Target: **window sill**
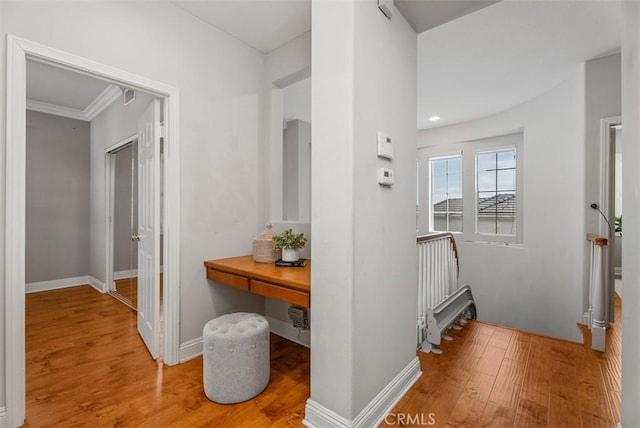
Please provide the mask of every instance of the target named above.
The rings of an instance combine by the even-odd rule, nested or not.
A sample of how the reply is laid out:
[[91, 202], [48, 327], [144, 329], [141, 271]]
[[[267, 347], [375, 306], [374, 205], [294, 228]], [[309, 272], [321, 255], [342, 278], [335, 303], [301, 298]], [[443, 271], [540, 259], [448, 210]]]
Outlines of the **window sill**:
[[524, 249], [524, 244], [518, 243], [503, 242], [495, 241], [470, 240], [462, 240], [462, 242], [475, 244], [479, 244], [495, 246], [502, 247], [510, 247], [516, 249]]

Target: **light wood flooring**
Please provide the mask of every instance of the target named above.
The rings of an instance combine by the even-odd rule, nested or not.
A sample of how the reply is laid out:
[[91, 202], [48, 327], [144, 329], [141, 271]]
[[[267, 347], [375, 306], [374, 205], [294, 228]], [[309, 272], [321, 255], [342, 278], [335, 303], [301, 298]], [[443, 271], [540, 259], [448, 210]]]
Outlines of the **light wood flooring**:
[[[589, 349], [590, 343], [583, 345], [548, 338], [478, 322], [469, 322], [463, 331], [449, 330], [454, 341], [442, 343], [443, 355], [418, 353], [423, 374], [392, 412], [403, 413], [406, 420], [429, 422], [429, 413], [436, 422], [433, 426], [456, 427], [540, 427], [559, 428], [600, 427], [613, 428], [620, 421], [621, 395], [621, 301], [616, 295], [616, 321], [607, 332], [607, 349], [604, 354]], [[397, 421], [392, 417], [387, 420], [393, 424]]]
[[[218, 405], [207, 400], [202, 389], [202, 357], [170, 368], [152, 360], [137, 333], [135, 312], [108, 296], [99, 293], [89, 286], [27, 294], [26, 356], [27, 378], [27, 427], [147, 427], [269, 427], [302, 426], [305, 402], [309, 395], [310, 350], [274, 335], [271, 339], [271, 380], [266, 390], [254, 400], [234, 405]], [[608, 332], [607, 353], [600, 354], [581, 345], [551, 339], [478, 322], [471, 322], [461, 331], [451, 331], [454, 341], [442, 343], [443, 355], [419, 353], [423, 375], [392, 411], [397, 415], [423, 415], [419, 422], [429, 422], [428, 415], [433, 414], [434, 426], [461, 427], [614, 427], [620, 418], [620, 323], [616, 323]], [[397, 416], [386, 420], [398, 423]]]
[[309, 392], [309, 349], [273, 335], [271, 339], [271, 378], [267, 389], [255, 399], [235, 405], [219, 405], [209, 401], [204, 394], [202, 383], [202, 357], [197, 358], [180, 365], [169, 367], [152, 360], [137, 333], [135, 312], [110, 296], [101, 294], [89, 286], [84, 286], [26, 295], [26, 358], [27, 410], [26, 427], [271, 427], [300, 426]]

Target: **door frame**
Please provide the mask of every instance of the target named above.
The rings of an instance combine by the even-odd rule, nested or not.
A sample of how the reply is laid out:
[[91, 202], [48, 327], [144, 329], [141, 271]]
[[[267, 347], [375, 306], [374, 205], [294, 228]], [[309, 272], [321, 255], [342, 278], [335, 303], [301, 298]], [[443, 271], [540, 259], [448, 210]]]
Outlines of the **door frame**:
[[25, 347], [25, 245], [26, 131], [26, 59], [42, 62], [151, 94], [163, 100], [165, 128], [165, 160], [164, 237], [165, 241], [164, 276], [164, 362], [169, 365], [177, 364], [179, 360], [179, 316], [180, 298], [179, 289], [180, 267], [180, 132], [180, 92], [177, 88], [72, 54], [12, 35], [7, 34], [7, 81], [6, 140], [5, 241], [4, 261], [5, 301], [5, 344], [12, 344], [5, 347], [6, 405], [6, 422], [8, 426], [18, 426], [23, 424], [26, 412]]
[[115, 164], [113, 156], [115, 152], [127, 145], [137, 141], [138, 135], [137, 133], [113, 145], [108, 147], [104, 150], [105, 156], [105, 217], [106, 221], [105, 250], [105, 264], [106, 268], [105, 275], [105, 285], [104, 289], [107, 293], [115, 291], [115, 287], [113, 274], [114, 268], [113, 254], [114, 244], [114, 222], [115, 200], [114, 196], [115, 180]]
[[[614, 212], [615, 194], [611, 191], [614, 188], [615, 148], [611, 146], [611, 136], [610, 131], [613, 126], [622, 124], [622, 120], [621, 116], [613, 116], [601, 119], [600, 172], [600, 192], [601, 210], [603, 214], [612, 225], [614, 224]], [[606, 257], [604, 265], [606, 290], [605, 320], [607, 325], [614, 320], [614, 312], [615, 302], [614, 298], [615, 288], [615, 234], [610, 237], [609, 226], [602, 218], [599, 222], [599, 234], [609, 238], [609, 244], [606, 253]], [[611, 156], [613, 150], [614, 156]]]

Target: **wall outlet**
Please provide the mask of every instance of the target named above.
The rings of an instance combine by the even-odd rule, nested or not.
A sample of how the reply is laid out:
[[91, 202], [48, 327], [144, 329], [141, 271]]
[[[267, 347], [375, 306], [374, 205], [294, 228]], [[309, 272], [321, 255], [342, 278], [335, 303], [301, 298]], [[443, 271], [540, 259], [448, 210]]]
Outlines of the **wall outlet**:
[[292, 321], [294, 327], [306, 330], [309, 329], [309, 322], [308, 313], [307, 309], [301, 306], [295, 305], [291, 305], [288, 310], [288, 313]]

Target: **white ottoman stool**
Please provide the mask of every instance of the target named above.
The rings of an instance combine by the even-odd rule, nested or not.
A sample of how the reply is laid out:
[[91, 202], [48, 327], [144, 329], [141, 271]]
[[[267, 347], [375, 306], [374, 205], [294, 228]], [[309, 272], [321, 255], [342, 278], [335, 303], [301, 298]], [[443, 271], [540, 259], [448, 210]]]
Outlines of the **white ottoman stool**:
[[241, 312], [221, 316], [208, 322], [203, 329], [203, 379], [205, 394], [210, 400], [223, 404], [242, 402], [254, 397], [263, 391], [269, 382], [270, 373], [269, 322], [261, 315]]

